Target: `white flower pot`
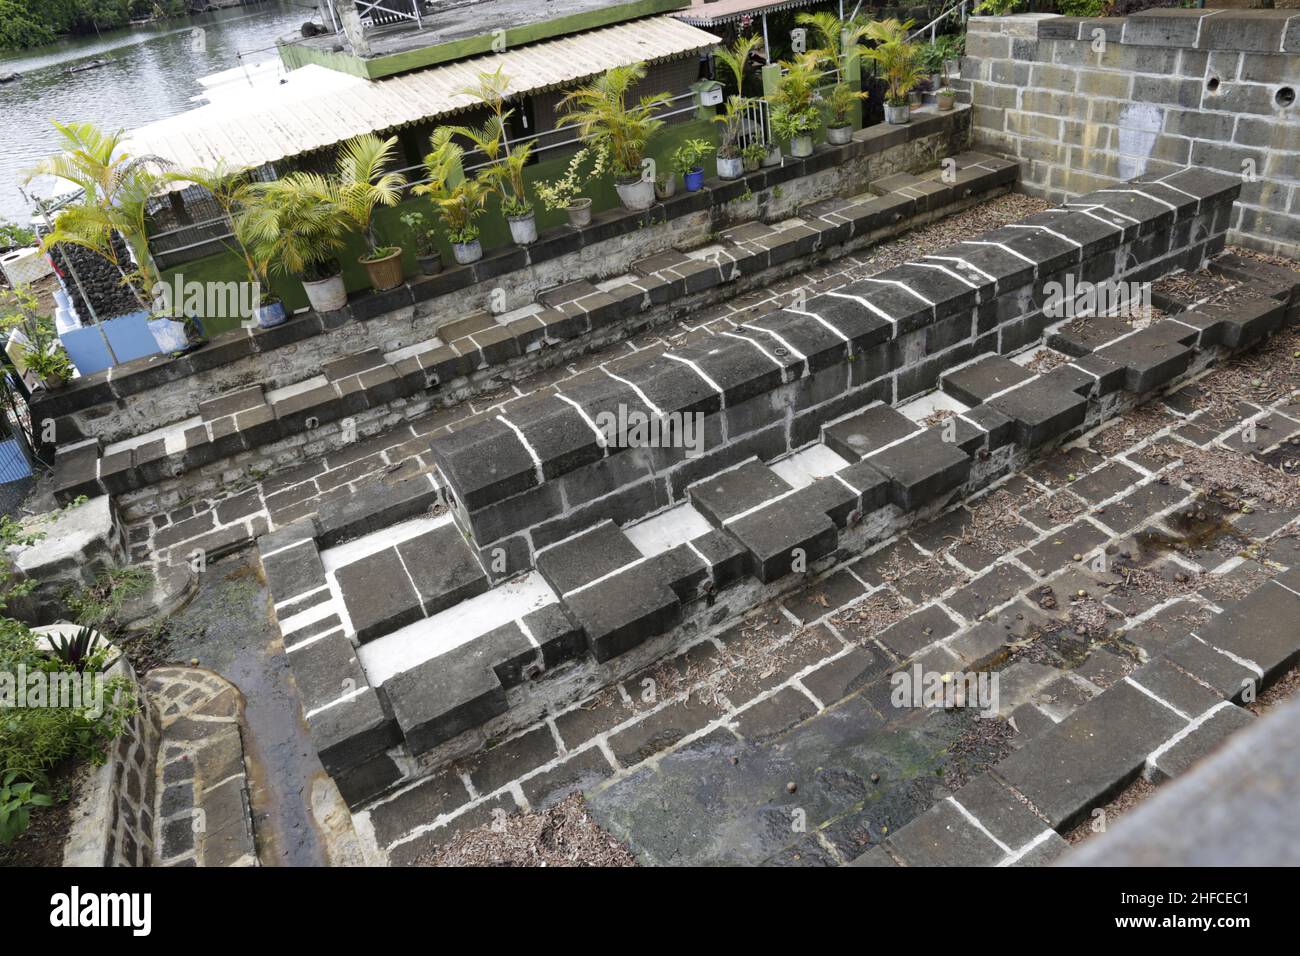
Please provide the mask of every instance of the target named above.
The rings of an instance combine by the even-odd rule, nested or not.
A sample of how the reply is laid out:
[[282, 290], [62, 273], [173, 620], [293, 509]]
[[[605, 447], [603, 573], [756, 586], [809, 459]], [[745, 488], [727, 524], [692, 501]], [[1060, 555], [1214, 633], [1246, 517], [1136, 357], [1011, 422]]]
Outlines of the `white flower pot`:
[[744, 171], [742, 157], [736, 157], [728, 158], [718, 157], [716, 161], [718, 175], [721, 179], [730, 180], [736, 179], [743, 175]]
[[781, 165], [782, 161], [782, 154], [780, 146], [776, 143], [770, 144], [767, 152], [761, 162], [762, 167], [773, 167]]
[[528, 245], [536, 241], [538, 237], [535, 215], [531, 210], [527, 215], [507, 217], [509, 227], [513, 241], [518, 245]]
[[570, 225], [575, 228], [581, 228], [590, 224], [592, 215], [592, 199], [584, 197], [576, 200], [570, 205], [565, 207]]
[[845, 126], [831, 127], [827, 127], [827, 142], [834, 145], [845, 145], [851, 142], [853, 130], [852, 125], [843, 125]]
[[633, 211], [643, 211], [652, 207], [655, 202], [655, 195], [654, 180], [639, 179], [629, 182], [617, 182], [615, 186], [621, 202], [626, 209]]
[[884, 108], [886, 123], [894, 125], [902, 125], [908, 123], [910, 118], [910, 109], [909, 105], [905, 104], [901, 106], [893, 106], [886, 104]]
[[791, 140], [790, 147], [790, 151], [792, 156], [799, 158], [810, 156], [813, 152], [813, 141], [810, 135], [796, 136]]
[[303, 281], [303, 286], [312, 309], [318, 313], [335, 311], [344, 307], [347, 302], [347, 294], [342, 275], [338, 275], [315, 281]]

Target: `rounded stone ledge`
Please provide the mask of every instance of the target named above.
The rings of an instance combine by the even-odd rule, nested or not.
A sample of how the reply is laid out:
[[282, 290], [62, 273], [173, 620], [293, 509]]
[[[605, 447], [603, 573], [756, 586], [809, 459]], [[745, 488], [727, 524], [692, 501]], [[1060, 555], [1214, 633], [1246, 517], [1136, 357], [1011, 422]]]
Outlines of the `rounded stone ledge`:
[[157, 796], [154, 866], [259, 866], [254, 837], [242, 735], [245, 700], [236, 685], [208, 669], [166, 665], [149, 671], [143, 684], [160, 719], [161, 735], [156, 764]]
[[156, 565], [152, 570], [153, 582], [148, 591], [126, 601], [122, 608], [121, 614], [125, 622], [122, 628], [126, 634], [136, 634], [148, 632], [185, 607], [198, 591], [199, 575], [187, 564]]

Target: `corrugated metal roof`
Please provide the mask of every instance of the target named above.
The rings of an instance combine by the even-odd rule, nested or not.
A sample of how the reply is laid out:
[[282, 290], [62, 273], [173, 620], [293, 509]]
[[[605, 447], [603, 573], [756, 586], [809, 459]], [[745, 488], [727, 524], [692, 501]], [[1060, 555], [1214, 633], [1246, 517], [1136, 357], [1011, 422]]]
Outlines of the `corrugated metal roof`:
[[477, 99], [457, 91], [476, 85], [479, 73], [501, 67], [510, 80], [509, 94], [534, 92], [567, 85], [599, 74], [613, 66], [660, 61], [717, 45], [720, 38], [664, 15], [630, 22], [375, 81], [364, 80], [321, 67], [304, 67], [288, 74], [289, 83], [262, 90], [251, 90], [246, 102], [213, 104], [131, 131], [125, 147], [131, 155], [157, 155], [183, 166], [213, 166], [220, 158], [237, 167], [256, 167], [325, 147], [367, 132], [380, 132], [431, 118], [461, 112], [476, 105]]
[[673, 13], [672, 16], [686, 23], [704, 27], [736, 21], [746, 16], [754, 16], [799, 7], [807, 6], [815, 0], [711, 0], [707, 2], [696, 0], [689, 8]]

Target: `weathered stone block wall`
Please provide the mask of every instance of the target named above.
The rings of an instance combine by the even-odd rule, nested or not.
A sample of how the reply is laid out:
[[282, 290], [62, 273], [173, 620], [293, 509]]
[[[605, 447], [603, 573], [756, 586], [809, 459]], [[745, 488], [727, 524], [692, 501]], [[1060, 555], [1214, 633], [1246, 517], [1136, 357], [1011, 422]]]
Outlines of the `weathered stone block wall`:
[[1156, 9], [1128, 17], [1090, 19], [1041, 15], [971, 18], [961, 81], [972, 105], [974, 143], [1020, 159], [1022, 189], [1058, 201], [1149, 173], [1166, 174], [1186, 165], [1218, 170], [1243, 178], [1241, 196], [1231, 224], [1228, 241], [1288, 256], [1300, 255], [1300, 31], [1300, 18], [1290, 11]]
[[[703, 340], [672, 350], [673, 361], [647, 360], [570, 388], [568, 397], [542, 396], [506, 415], [485, 419], [432, 441], [432, 453], [445, 479], [456, 518], [491, 563], [499, 553], [508, 556], [508, 573], [530, 566], [536, 552], [606, 517], [624, 524], [683, 501], [689, 483], [754, 456], [768, 462], [816, 441], [823, 423], [880, 400], [893, 405], [934, 388], [943, 372], [982, 354], [1011, 354], [1040, 339], [1053, 318], [1043, 310], [1049, 282], [1142, 282], [1182, 269], [1195, 270], [1222, 247], [1237, 188], [1233, 179], [1186, 168], [1157, 183], [1155, 177], [1088, 197], [1088, 211], [1053, 210], [986, 234], [978, 242], [956, 245], [924, 266], [907, 264], [809, 300], [805, 311], [785, 310], [756, 319], [729, 337]], [[594, 423], [613, 409], [630, 409], [643, 416], [704, 415], [704, 454], [689, 457], [683, 448], [607, 448], [596, 439]], [[847, 207], [806, 220], [805, 228], [827, 242], [857, 211]], [[742, 244], [735, 258], [740, 269], [747, 251]]]

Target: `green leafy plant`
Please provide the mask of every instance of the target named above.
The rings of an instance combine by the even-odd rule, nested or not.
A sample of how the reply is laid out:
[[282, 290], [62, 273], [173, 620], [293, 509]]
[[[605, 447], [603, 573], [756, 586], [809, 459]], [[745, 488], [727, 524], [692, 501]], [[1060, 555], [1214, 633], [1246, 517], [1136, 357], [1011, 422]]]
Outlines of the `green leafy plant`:
[[93, 628], [81, 627], [71, 636], [61, 635], [52, 641], [52, 650], [55, 657], [65, 665], [79, 673], [83, 672], [98, 661], [102, 662], [106, 650], [100, 644], [100, 636]]
[[[86, 248], [112, 264], [144, 308], [150, 307], [146, 294], [159, 283], [159, 275], [149, 250], [146, 222], [147, 205], [162, 183], [162, 171], [171, 164], [154, 156], [130, 157], [122, 148], [123, 131], [104, 133], [91, 123], [54, 124], [58, 132], [60, 151], [25, 172], [25, 183], [42, 174], [61, 179], [81, 189], [81, 197], [58, 212], [52, 231], [42, 240], [42, 250], [64, 243]], [[121, 259], [114, 244], [114, 236], [123, 238], [134, 262]]]
[[0, 290], [0, 329], [9, 334], [21, 333], [20, 355], [23, 365], [46, 382], [57, 384], [69, 380], [73, 370], [70, 360], [58, 337], [55, 325], [51, 316], [41, 311], [37, 297], [25, 286], [18, 286], [12, 289]]
[[400, 200], [407, 179], [399, 173], [385, 170], [396, 159], [398, 140], [396, 136], [382, 140], [374, 134], [364, 134], [344, 143], [339, 156], [334, 182], [329, 185], [345, 218], [358, 230], [366, 241], [368, 250], [362, 261], [383, 259], [397, 251], [396, 247], [380, 245], [373, 228], [373, 213], [378, 206], [395, 206]]
[[197, 185], [209, 193], [220, 209], [234, 240], [233, 251], [240, 257], [248, 282], [257, 283], [263, 290], [268, 288], [269, 263], [255, 254], [256, 239], [249, 231], [250, 221], [241, 212], [256, 201], [254, 183], [248, 170], [236, 168], [220, 160], [213, 168], [195, 167], [165, 171], [162, 176], [163, 183], [171, 185]]
[[616, 179], [624, 181], [639, 178], [648, 142], [665, 124], [653, 114], [671, 101], [666, 92], [643, 96], [635, 105], [629, 105], [627, 99], [631, 88], [646, 77], [645, 63], [636, 63], [612, 68], [588, 85], [570, 92], [559, 102], [559, 107], [567, 112], [557, 121], [559, 126], [576, 126], [582, 139], [590, 143], [602, 143], [607, 147]]
[[820, 71], [819, 66], [820, 57], [817, 51], [808, 51], [789, 61], [782, 62], [783, 73], [776, 90], [770, 97], [772, 126], [779, 139], [790, 139], [815, 133], [821, 124], [821, 118], [815, 102]]
[[673, 151], [671, 158], [671, 166], [675, 172], [683, 175], [692, 171], [701, 166], [702, 161], [705, 156], [714, 151], [715, 147], [711, 143], [703, 139], [696, 138], [686, 140]]
[[[48, 771], [68, 758], [101, 764], [106, 757], [106, 745], [120, 735], [139, 708], [134, 683], [122, 676], [115, 676], [103, 682], [103, 708], [58, 706], [0, 708], [0, 842], [8, 843], [26, 829], [32, 808], [50, 805], [46, 795]], [[72, 667], [52, 654], [45, 653], [27, 626], [3, 613], [9, 597], [30, 592], [33, 581], [15, 582], [10, 555], [12, 547], [30, 545], [45, 535], [42, 531], [21, 525], [6, 515], [0, 517], [0, 673], [76, 673]]]
[[449, 127], [441, 127], [434, 132], [431, 151], [425, 158], [426, 181], [412, 188], [415, 194], [429, 197], [447, 230], [449, 241], [455, 244], [466, 244], [478, 239], [479, 230], [474, 221], [484, 212], [488, 190], [481, 180], [464, 176], [462, 166], [463, 148], [452, 139], [453, 133]]
[[761, 36], [739, 37], [730, 48], [721, 48], [714, 52], [715, 61], [731, 73], [737, 92], [729, 97], [724, 105], [724, 112], [713, 118], [722, 126], [720, 142], [717, 148], [717, 155], [722, 158], [733, 159], [740, 154], [739, 142], [748, 101], [743, 94], [745, 67], [754, 50], [762, 43]]
[[37, 237], [34, 232], [19, 225], [0, 218], [0, 251], [26, 247], [35, 245]]
[[[555, 180], [535, 183], [535, 191], [548, 210], [554, 211], [572, 206], [580, 197], [582, 191], [589, 182], [604, 174], [608, 163], [608, 146], [603, 142], [585, 146], [576, 152], [567, 165], [565, 175]], [[584, 172], [583, 168], [590, 160], [591, 166]]]
[[877, 44], [872, 47], [863, 47], [862, 54], [865, 58], [877, 64], [887, 83], [887, 104], [895, 107], [907, 105], [907, 95], [925, 76], [920, 62], [916, 45], [908, 41], [908, 33], [915, 23], [911, 19], [903, 22], [893, 18], [882, 21], [875, 21], [868, 25], [866, 36]]
[[823, 96], [823, 104], [827, 114], [827, 125], [831, 127], [841, 127], [850, 125], [854, 106], [867, 100], [869, 96], [868, 92], [856, 90], [844, 82], [837, 82]]
[[1003, 16], [1013, 13], [1024, 4], [1026, 0], [982, 0], [974, 7], [974, 12], [980, 15]]
[[742, 159], [746, 168], [752, 169], [757, 168], [767, 153], [768, 147], [762, 143], [755, 142], [748, 145], [742, 151]]
[[34, 791], [35, 783], [28, 780], [20, 780], [17, 771], [8, 771], [0, 779], [0, 844], [9, 845], [28, 827], [32, 808], [53, 805], [53, 799], [46, 794]]
[[818, 39], [818, 45], [814, 51], [823, 58], [839, 61], [841, 57], [857, 48], [867, 34], [868, 28], [866, 22], [853, 20], [842, 20], [833, 13], [825, 11], [811, 13], [807, 12], [800, 13], [796, 18], [796, 22], [804, 26], [811, 27]]
[[[340, 273], [337, 255], [344, 245], [344, 234], [349, 224], [357, 224], [358, 220], [346, 212], [340, 184], [320, 174], [297, 171], [277, 180], [253, 183], [246, 192], [241, 210], [237, 215], [238, 230], [254, 261], [261, 263], [271, 272], [302, 277], [305, 281], [319, 281]], [[377, 258], [382, 250], [373, 253]]]
[[491, 115], [479, 130], [463, 126], [449, 126], [453, 133], [468, 139], [487, 160], [487, 165], [477, 174], [485, 187], [499, 196], [503, 213], [509, 217], [525, 216], [532, 211], [523, 177], [523, 171], [532, 154], [534, 143], [530, 141], [510, 147], [507, 123], [514, 111], [505, 108], [505, 94], [509, 88], [510, 78], [499, 68], [493, 73], [480, 72], [477, 87], [458, 90], [462, 94], [475, 97], [487, 106]]
[[409, 212], [401, 215], [400, 220], [407, 229], [413, 240], [417, 255], [421, 257], [430, 257], [439, 253], [436, 241], [436, 235], [430, 226], [425, 215], [419, 212]]

